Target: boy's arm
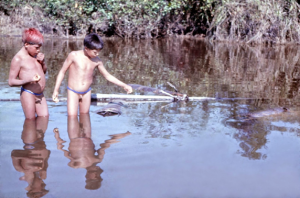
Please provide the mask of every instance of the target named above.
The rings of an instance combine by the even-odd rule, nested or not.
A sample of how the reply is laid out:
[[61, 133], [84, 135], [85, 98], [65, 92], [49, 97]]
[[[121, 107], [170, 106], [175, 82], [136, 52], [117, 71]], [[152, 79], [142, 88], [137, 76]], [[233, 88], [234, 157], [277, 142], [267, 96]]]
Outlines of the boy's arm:
[[123, 87], [123, 88], [127, 93], [131, 93], [132, 91], [132, 87], [126, 84], [119, 80], [115, 77], [110, 74], [104, 67], [102, 62], [100, 62], [98, 66], [98, 68], [101, 74], [109, 81], [119, 86]]
[[42, 62], [40, 62], [44, 72], [45, 75], [47, 71], [47, 67], [44, 61]]
[[68, 56], [63, 65], [57, 76], [56, 82], [54, 90], [52, 97], [52, 98], [54, 101], [58, 98], [58, 94], [59, 88], [61, 84], [65, 74], [68, 69], [72, 63], [73, 59], [73, 55], [74, 56], [72, 52], [68, 55]]
[[9, 79], [8, 82], [9, 86], [21, 86], [28, 83], [32, 82], [36, 82], [40, 79], [34, 80], [34, 78], [36, 76], [28, 77], [24, 78], [26, 79], [18, 79], [19, 73], [21, 69], [21, 62], [20, 58], [14, 57], [11, 63], [9, 75]]
[[41, 64], [44, 74], [47, 72], [47, 67], [44, 60], [44, 54], [42, 53], [38, 53], [37, 58], [36, 56], [37, 61]]
[[64, 147], [63, 143], [67, 142], [60, 138], [59, 132], [59, 129], [57, 128], [56, 127], [53, 131], [55, 135], [55, 139], [57, 140], [57, 149], [62, 151], [64, 152], [64, 156], [65, 156], [71, 160], [73, 159], [71, 157], [70, 159], [69, 153], [70, 152], [62, 148]]

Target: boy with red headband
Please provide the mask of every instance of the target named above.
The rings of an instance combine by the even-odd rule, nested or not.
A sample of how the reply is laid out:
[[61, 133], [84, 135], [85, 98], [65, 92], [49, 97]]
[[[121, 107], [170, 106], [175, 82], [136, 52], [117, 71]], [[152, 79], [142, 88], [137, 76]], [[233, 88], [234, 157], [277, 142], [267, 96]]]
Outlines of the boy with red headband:
[[24, 30], [22, 37], [23, 46], [17, 54], [13, 58], [11, 62], [9, 77], [9, 86], [21, 86], [21, 90], [20, 99], [24, 113], [26, 118], [30, 119], [35, 118], [36, 114], [39, 116], [49, 116], [46, 100], [43, 94], [46, 82], [45, 75], [47, 68], [44, 62], [44, 54], [39, 51], [44, 41], [43, 36], [37, 29], [33, 28], [29, 28]]

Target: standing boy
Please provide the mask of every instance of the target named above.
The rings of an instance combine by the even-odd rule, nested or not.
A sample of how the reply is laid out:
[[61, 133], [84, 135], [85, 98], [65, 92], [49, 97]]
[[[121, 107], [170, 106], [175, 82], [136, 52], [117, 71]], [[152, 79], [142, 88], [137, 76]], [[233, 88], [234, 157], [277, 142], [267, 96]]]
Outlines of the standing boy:
[[26, 118], [30, 119], [35, 118], [35, 115], [40, 116], [49, 116], [46, 100], [43, 94], [46, 82], [45, 75], [47, 68], [44, 62], [44, 54], [40, 53], [40, 49], [44, 41], [43, 36], [37, 29], [33, 28], [28, 28], [23, 31], [22, 38], [23, 46], [20, 51], [16, 54], [12, 60], [10, 68], [9, 79], [9, 86], [21, 86], [21, 90], [20, 99], [24, 113]]
[[78, 115], [78, 105], [80, 114], [89, 113], [89, 111], [91, 100], [91, 85], [93, 81], [93, 70], [97, 67], [102, 75], [109, 81], [115, 84], [124, 88], [127, 93], [132, 93], [132, 88], [128, 85], [122, 82], [110, 74], [104, 67], [102, 62], [98, 56], [100, 51], [103, 47], [103, 42], [99, 35], [93, 33], [86, 36], [84, 40], [84, 49], [77, 51], [73, 51], [69, 54], [62, 67], [57, 77], [56, 83], [52, 97], [54, 101], [58, 102], [58, 91], [65, 74], [69, 68], [68, 87], [68, 98], [67, 103], [68, 115]]

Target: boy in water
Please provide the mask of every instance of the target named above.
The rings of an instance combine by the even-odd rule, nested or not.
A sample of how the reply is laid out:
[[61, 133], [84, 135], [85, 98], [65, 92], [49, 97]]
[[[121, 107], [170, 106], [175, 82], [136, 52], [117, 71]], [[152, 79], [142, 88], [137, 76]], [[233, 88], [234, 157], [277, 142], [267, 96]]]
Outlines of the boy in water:
[[9, 79], [9, 86], [21, 86], [21, 90], [20, 99], [24, 113], [26, 118], [30, 119], [35, 118], [35, 115], [40, 116], [49, 116], [46, 100], [43, 94], [46, 82], [45, 75], [47, 68], [44, 61], [44, 54], [39, 52], [44, 40], [43, 36], [37, 29], [33, 28], [29, 28], [24, 30], [22, 37], [23, 46], [19, 52], [13, 57], [10, 68]]
[[52, 98], [55, 102], [58, 102], [58, 91], [65, 74], [69, 68], [68, 87], [68, 94], [67, 107], [68, 115], [77, 115], [79, 105], [79, 110], [80, 114], [90, 113], [89, 112], [91, 101], [91, 85], [93, 81], [93, 70], [97, 67], [102, 75], [109, 81], [115, 84], [124, 88], [127, 93], [132, 93], [132, 87], [122, 82], [110, 74], [104, 67], [102, 62], [98, 56], [100, 51], [103, 47], [103, 42], [99, 35], [93, 33], [86, 36], [84, 40], [84, 49], [77, 51], [73, 51], [69, 54], [62, 67], [57, 77], [57, 78]]

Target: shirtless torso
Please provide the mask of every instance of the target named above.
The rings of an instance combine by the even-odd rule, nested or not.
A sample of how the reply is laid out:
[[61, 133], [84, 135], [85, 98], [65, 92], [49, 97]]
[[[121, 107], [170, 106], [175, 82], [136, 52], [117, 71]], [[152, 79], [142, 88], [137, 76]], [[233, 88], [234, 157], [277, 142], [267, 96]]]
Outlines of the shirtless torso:
[[48, 109], [46, 101], [43, 92], [45, 88], [46, 81], [45, 74], [47, 69], [44, 63], [44, 54], [40, 53], [40, 49], [41, 45], [30, 45], [26, 44], [13, 58], [11, 64], [9, 78], [9, 86], [22, 86], [21, 91], [20, 98], [24, 113], [26, 118], [34, 118], [36, 113], [39, 116], [48, 116]]
[[[30, 82], [22, 85], [23, 88], [31, 91], [34, 93], [38, 93], [38, 94], [43, 92], [45, 88], [46, 80], [45, 78], [45, 74], [41, 65], [42, 64], [38, 62], [37, 59], [28, 55], [24, 55], [20, 54], [23, 52], [19, 52], [14, 58], [15, 59], [19, 59], [20, 67], [20, 69], [18, 77], [21, 80], [26, 79], [31, 80], [37, 73], [40, 77], [40, 80], [38, 81]], [[31, 79], [28, 79], [28, 77], [31, 77]]]
[[87, 91], [90, 87], [93, 81], [93, 74], [94, 70], [98, 65], [102, 63], [99, 57], [96, 57], [91, 59], [84, 55], [83, 51], [82, 50], [78, 51], [75, 51], [71, 52], [68, 58], [69, 60], [69, 57], [72, 61], [70, 64], [69, 68], [68, 87], [78, 92], [83, 92]]
[[100, 50], [93, 50], [85, 48], [84, 50], [74, 51], [70, 53], [64, 63], [62, 68], [59, 73], [57, 77], [55, 88], [52, 96], [54, 101], [58, 101], [58, 91], [65, 74], [67, 70], [69, 70], [68, 85], [68, 100], [67, 104], [68, 110], [68, 115], [77, 115], [79, 105], [79, 111], [82, 115], [82, 113], [89, 113], [89, 111], [91, 100], [91, 91], [90, 87], [93, 81], [93, 73], [95, 68], [97, 67], [102, 75], [109, 81], [115, 84], [124, 88], [128, 93], [132, 92], [132, 88], [126, 84], [122, 82], [110, 74], [104, 67], [102, 62], [98, 56]]

